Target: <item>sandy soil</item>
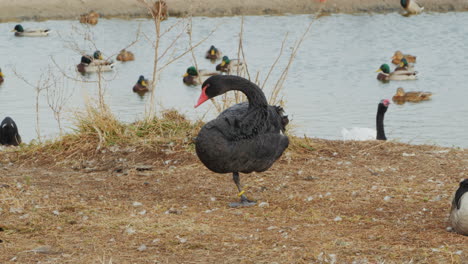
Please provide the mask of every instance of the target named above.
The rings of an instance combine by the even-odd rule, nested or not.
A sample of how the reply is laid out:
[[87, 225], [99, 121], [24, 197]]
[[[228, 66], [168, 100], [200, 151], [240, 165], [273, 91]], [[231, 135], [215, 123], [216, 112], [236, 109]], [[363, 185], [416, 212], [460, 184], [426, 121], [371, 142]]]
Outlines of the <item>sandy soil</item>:
[[237, 199], [234, 185], [230, 176], [211, 173], [198, 160], [194, 153], [170, 144], [149, 146], [145, 149], [129, 146], [115, 146], [99, 151], [93, 155], [74, 153], [72, 159], [38, 153], [22, 156], [0, 153], [0, 263], [270, 263], [468, 263], [468, 237], [446, 231], [450, 203], [459, 180], [467, 176], [468, 153], [463, 150], [385, 142], [348, 142], [320, 140], [312, 140], [312, 148], [290, 150], [267, 172], [241, 176], [249, 197], [258, 200], [260, 206], [238, 209], [228, 208], [227, 204]]
[[[174, 16], [181, 16], [189, 14], [197, 16], [219, 16], [242, 15], [283, 14], [301, 14], [314, 13], [321, 9], [325, 12], [342, 12], [349, 13], [372, 12], [398, 12], [402, 10], [398, 0], [327, 0], [322, 3], [318, 0], [260, 0], [250, 1], [244, 0], [230, 1], [208, 0], [168, 0], [169, 13]], [[47, 19], [76, 19], [80, 14], [94, 10], [106, 17], [134, 17], [148, 16], [148, 12], [143, 5], [136, 0], [100, 0], [96, 1], [86, 0], [43, 0], [39, 1], [21, 0], [0, 0], [0, 21], [17, 21], [34, 19], [38, 20]], [[468, 11], [468, 0], [417, 0], [424, 7], [427, 12]]]

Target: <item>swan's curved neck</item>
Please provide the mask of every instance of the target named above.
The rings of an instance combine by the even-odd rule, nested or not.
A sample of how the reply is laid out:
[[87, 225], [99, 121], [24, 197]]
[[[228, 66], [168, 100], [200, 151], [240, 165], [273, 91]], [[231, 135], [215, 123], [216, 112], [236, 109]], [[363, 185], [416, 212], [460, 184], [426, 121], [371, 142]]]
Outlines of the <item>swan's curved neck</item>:
[[228, 92], [230, 90], [235, 90], [240, 91], [245, 94], [249, 102], [249, 108], [257, 107], [264, 108], [268, 107], [268, 103], [264, 94], [260, 88], [256, 85], [248, 80], [237, 76], [232, 76], [230, 81], [225, 84]]
[[376, 123], [377, 135], [376, 139], [379, 140], [387, 140], [384, 129], [384, 116], [387, 109], [383, 104], [379, 104], [376, 119]]

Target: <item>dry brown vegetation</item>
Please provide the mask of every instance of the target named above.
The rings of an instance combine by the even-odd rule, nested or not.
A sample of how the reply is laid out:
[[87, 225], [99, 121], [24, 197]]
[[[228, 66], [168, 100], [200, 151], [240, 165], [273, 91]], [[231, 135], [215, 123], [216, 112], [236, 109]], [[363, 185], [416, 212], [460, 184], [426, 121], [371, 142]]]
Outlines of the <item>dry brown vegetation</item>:
[[446, 231], [450, 201], [460, 179], [466, 177], [468, 154], [465, 150], [427, 146], [418, 146], [382, 141], [348, 142], [293, 137], [291, 146], [279, 161], [267, 172], [241, 176], [249, 197], [258, 200], [259, 206], [232, 210], [227, 204], [237, 199], [235, 187], [230, 176], [210, 172], [198, 160], [193, 150], [192, 140], [202, 123], [191, 123], [176, 112], [167, 112], [160, 118], [124, 126], [108, 115], [104, 120], [88, 111], [79, 123], [75, 134], [65, 136], [59, 141], [0, 152], [0, 263], [73, 263], [353, 263], [461, 263], [468, 258], [468, 238]]

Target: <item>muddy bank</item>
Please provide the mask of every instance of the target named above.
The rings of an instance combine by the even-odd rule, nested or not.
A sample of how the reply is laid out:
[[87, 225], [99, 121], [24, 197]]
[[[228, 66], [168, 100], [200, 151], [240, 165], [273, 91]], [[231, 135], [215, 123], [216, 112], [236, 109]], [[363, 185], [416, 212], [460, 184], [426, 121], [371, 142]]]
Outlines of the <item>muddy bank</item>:
[[[183, 16], [189, 14], [196, 16], [214, 16], [284, 14], [301, 14], [314, 13], [320, 10], [327, 13], [365, 13], [370, 12], [374, 13], [397, 12], [403, 11], [398, 0], [325, 0], [324, 4], [317, 0], [266, 0], [248, 1], [244, 0], [234, 1], [200, 0], [195, 1], [179, 0], [168, 0], [169, 12], [172, 16]], [[42, 20], [47, 19], [75, 19], [82, 13], [92, 10], [96, 11], [105, 17], [148, 17], [149, 15], [144, 5], [135, 0], [102, 0], [98, 1], [80, 0], [70, 0], [66, 1], [56, 0], [33, 1], [25, 0], [0, 0], [2, 7], [0, 11], [0, 21]], [[425, 7], [425, 12], [468, 11], [468, 0], [418, 0], [420, 4]]]

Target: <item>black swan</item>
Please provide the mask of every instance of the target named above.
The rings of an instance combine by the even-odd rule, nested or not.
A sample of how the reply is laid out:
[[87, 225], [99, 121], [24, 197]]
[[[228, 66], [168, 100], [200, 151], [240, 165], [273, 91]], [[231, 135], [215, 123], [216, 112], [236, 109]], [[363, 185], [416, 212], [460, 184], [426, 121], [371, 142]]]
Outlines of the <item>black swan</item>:
[[387, 140], [384, 130], [384, 116], [387, 110], [390, 103], [391, 102], [387, 99], [383, 99], [378, 105], [378, 109], [376, 117], [376, 124], [377, 134], [376, 139], [379, 140]]
[[384, 99], [379, 102], [377, 111], [376, 120], [376, 129], [358, 127], [354, 127], [350, 130], [343, 128], [341, 132], [344, 140], [355, 140], [360, 141], [377, 139], [378, 140], [386, 140], [384, 129], [384, 116], [387, 110], [390, 103], [389, 99]]
[[16, 124], [11, 117], [7, 117], [1, 122], [0, 127], [0, 144], [5, 145], [9, 145], [18, 146], [21, 142], [21, 138], [18, 132], [18, 129]]
[[450, 219], [451, 225], [454, 231], [461, 234], [468, 236], [468, 179], [466, 179], [459, 183], [459, 187], [455, 194], [453, 201], [450, 215]]
[[239, 173], [261, 172], [267, 170], [282, 154], [289, 144], [288, 137], [283, 134], [289, 121], [281, 107], [268, 105], [265, 95], [259, 87], [248, 80], [241, 77], [229, 75], [217, 75], [209, 78], [202, 84], [202, 91], [195, 108], [207, 100], [232, 90], [240, 91], [246, 95], [248, 102], [239, 103], [225, 110], [215, 119], [205, 124], [201, 129], [196, 139], [196, 153], [203, 164], [209, 169], [217, 173], [233, 173], [233, 179], [238, 189], [241, 203], [231, 203], [230, 207], [247, 206], [255, 205], [255, 202], [248, 200], [241, 187]]

